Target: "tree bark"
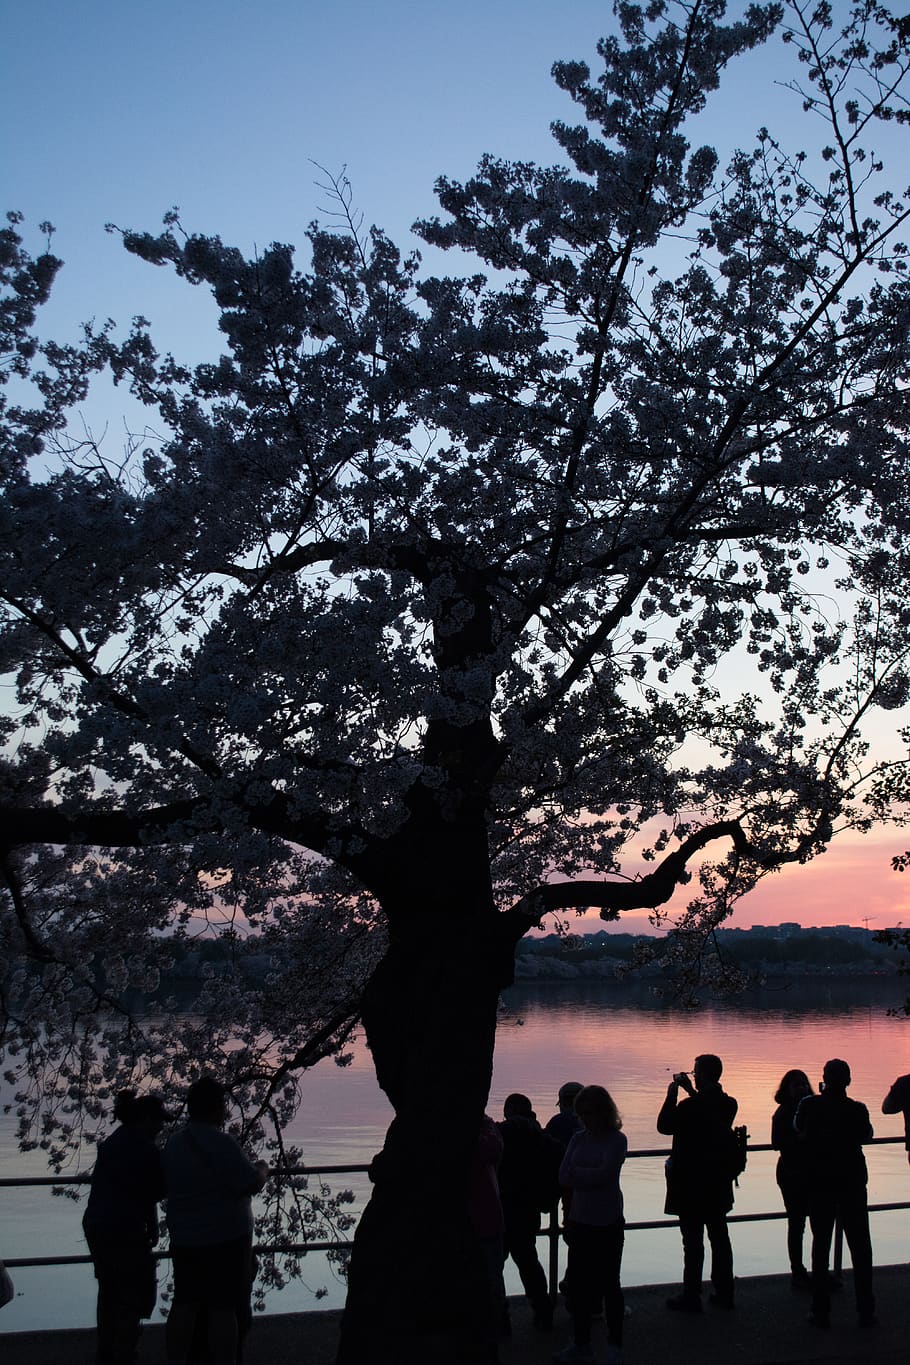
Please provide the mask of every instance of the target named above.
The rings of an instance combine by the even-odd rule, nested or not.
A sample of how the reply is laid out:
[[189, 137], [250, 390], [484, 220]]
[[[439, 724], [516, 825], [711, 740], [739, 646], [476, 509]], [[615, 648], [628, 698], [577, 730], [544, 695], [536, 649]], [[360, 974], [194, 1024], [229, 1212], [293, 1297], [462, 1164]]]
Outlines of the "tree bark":
[[367, 987], [362, 1015], [379, 1082], [396, 1112], [372, 1169], [373, 1193], [355, 1234], [338, 1365], [361, 1365], [367, 1360], [384, 1365], [474, 1365], [495, 1360], [496, 1313], [487, 1288], [480, 1248], [468, 1218], [468, 1181], [490, 1086], [499, 991], [511, 980], [514, 944], [493, 912], [478, 917], [474, 927], [423, 910], [406, 933], [393, 934], [389, 951]]

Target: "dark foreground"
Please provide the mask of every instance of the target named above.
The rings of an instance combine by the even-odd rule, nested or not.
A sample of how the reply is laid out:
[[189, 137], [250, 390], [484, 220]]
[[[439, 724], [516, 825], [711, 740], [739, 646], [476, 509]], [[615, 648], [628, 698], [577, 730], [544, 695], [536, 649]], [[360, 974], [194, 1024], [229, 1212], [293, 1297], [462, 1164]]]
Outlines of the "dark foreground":
[[[808, 1298], [789, 1289], [789, 1277], [767, 1275], [737, 1282], [738, 1305], [734, 1313], [707, 1308], [701, 1317], [680, 1317], [665, 1310], [664, 1300], [677, 1286], [651, 1286], [626, 1289], [628, 1316], [624, 1349], [627, 1365], [789, 1365], [832, 1365], [836, 1362], [855, 1361], [867, 1365], [907, 1365], [910, 1354], [910, 1266], [877, 1268], [875, 1285], [880, 1325], [864, 1331], [856, 1325], [849, 1271], [843, 1292], [833, 1298], [831, 1330], [824, 1332], [807, 1325]], [[331, 1311], [294, 1314], [269, 1314], [256, 1319], [245, 1354], [245, 1365], [332, 1365], [337, 1344], [339, 1314]], [[92, 1331], [51, 1331], [0, 1334], [1, 1365], [92, 1365], [94, 1338]], [[512, 1301], [513, 1336], [500, 1350], [502, 1365], [549, 1365], [552, 1353], [570, 1340], [568, 1318], [558, 1308], [554, 1332], [548, 1336], [533, 1330], [523, 1300]], [[162, 1365], [165, 1360], [163, 1327], [159, 1324], [145, 1328], [139, 1356], [140, 1365]], [[595, 1324], [594, 1347], [601, 1359], [604, 1351], [603, 1326]]]

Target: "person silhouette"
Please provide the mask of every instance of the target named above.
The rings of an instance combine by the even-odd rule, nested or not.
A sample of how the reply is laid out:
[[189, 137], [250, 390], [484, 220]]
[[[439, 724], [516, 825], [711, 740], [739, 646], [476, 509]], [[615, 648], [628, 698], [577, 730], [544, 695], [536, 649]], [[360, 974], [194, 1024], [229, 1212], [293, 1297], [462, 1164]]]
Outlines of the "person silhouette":
[[783, 1076], [774, 1097], [778, 1107], [772, 1116], [771, 1145], [779, 1154], [776, 1170], [776, 1179], [781, 1192], [787, 1216], [787, 1245], [791, 1274], [791, 1288], [808, 1289], [812, 1282], [803, 1260], [803, 1244], [806, 1221], [809, 1213], [808, 1152], [805, 1142], [798, 1136], [794, 1128], [795, 1114], [801, 1100], [814, 1092], [805, 1071], [792, 1068]]
[[910, 1161], [910, 1074], [900, 1076], [895, 1080], [883, 1101], [881, 1108], [883, 1114], [890, 1115], [902, 1113], [903, 1117], [905, 1134], [905, 1144], [908, 1154], [908, 1161]]
[[503, 1276], [504, 1257], [503, 1253], [504, 1219], [498, 1179], [498, 1167], [503, 1151], [503, 1141], [496, 1123], [488, 1114], [484, 1114], [481, 1121], [467, 1183], [467, 1210], [478, 1256], [477, 1266], [483, 1280], [484, 1302], [477, 1304], [478, 1320], [485, 1338], [483, 1350], [487, 1365], [498, 1365], [497, 1337], [508, 1334], [510, 1329]]
[[[544, 1131], [547, 1135], [557, 1141], [564, 1152], [573, 1135], [582, 1130], [582, 1125], [575, 1111], [575, 1099], [584, 1087], [582, 1083], [577, 1081], [567, 1081], [559, 1087], [557, 1098], [558, 1110], [546, 1123]], [[567, 1220], [570, 1192], [564, 1189], [560, 1196], [563, 1222]], [[561, 1291], [565, 1294], [565, 1280], [559, 1286]]]
[[575, 1099], [575, 1109], [583, 1128], [569, 1142], [559, 1172], [559, 1183], [570, 1191], [570, 1205], [564, 1233], [569, 1251], [566, 1277], [567, 1299], [573, 1322], [573, 1343], [552, 1357], [555, 1362], [592, 1362], [591, 1333], [592, 1318], [603, 1304], [608, 1336], [607, 1365], [621, 1365], [624, 1316], [624, 1301], [621, 1285], [621, 1267], [624, 1239], [623, 1201], [619, 1176], [627, 1151], [627, 1143], [616, 1104], [604, 1086], [584, 1086]]
[[114, 1098], [113, 1115], [121, 1125], [99, 1145], [82, 1223], [97, 1280], [97, 1365], [130, 1365], [134, 1360], [143, 1318], [151, 1317], [157, 1296], [157, 1278], [153, 1249], [158, 1239], [158, 1201], [164, 1197], [165, 1187], [160, 1154], [155, 1144], [167, 1118], [162, 1100], [154, 1095], [137, 1096], [134, 1090], [123, 1090]]
[[[678, 1214], [683, 1246], [683, 1292], [665, 1301], [670, 1310], [694, 1313], [702, 1312], [702, 1276], [704, 1261], [704, 1236], [706, 1231], [711, 1247], [712, 1304], [724, 1308], [734, 1308], [733, 1257], [726, 1217], [733, 1205], [733, 1181], [728, 1162], [730, 1136], [738, 1107], [737, 1101], [720, 1087], [723, 1064], [715, 1054], [703, 1054], [695, 1058], [692, 1081], [685, 1072], [673, 1076], [657, 1120], [657, 1131], [673, 1138], [667, 1173], [668, 1182], [666, 1212]], [[685, 1090], [687, 1097], [677, 1104], [679, 1089]]]
[[498, 1126], [503, 1144], [498, 1176], [504, 1223], [503, 1260], [511, 1257], [517, 1267], [524, 1290], [532, 1308], [535, 1326], [548, 1331], [553, 1325], [553, 1306], [550, 1300], [546, 1275], [537, 1253], [537, 1235], [540, 1229], [541, 1213], [555, 1205], [559, 1195], [559, 1169], [563, 1151], [559, 1143], [541, 1130], [529, 1097], [513, 1092], [504, 1101], [504, 1119]]
[[543, 1131], [560, 1143], [564, 1151], [573, 1135], [581, 1130], [582, 1125], [575, 1111], [575, 1099], [584, 1087], [581, 1082], [571, 1081], [562, 1084], [559, 1089], [557, 1099], [558, 1110], [546, 1123]]
[[233, 1137], [221, 1131], [227, 1115], [227, 1091], [212, 1077], [202, 1076], [187, 1091], [188, 1122], [169, 1137], [163, 1154], [167, 1199], [167, 1217], [174, 1277], [174, 1294], [165, 1332], [169, 1363], [180, 1365], [188, 1360], [198, 1317], [204, 1314], [205, 1334], [215, 1365], [234, 1365], [243, 1333], [249, 1325], [252, 1278], [252, 1219], [251, 1196], [263, 1188], [269, 1172], [264, 1162], [251, 1162]]
[[872, 1139], [873, 1133], [867, 1106], [846, 1096], [852, 1076], [847, 1062], [834, 1058], [825, 1063], [819, 1094], [804, 1096], [797, 1109], [793, 1127], [806, 1146], [809, 1177], [809, 1215], [812, 1234], [812, 1309], [808, 1321], [821, 1329], [830, 1326], [830, 1290], [828, 1264], [834, 1225], [839, 1221], [851, 1254], [856, 1304], [860, 1325], [868, 1328], [876, 1324], [872, 1277], [873, 1262], [867, 1203], [867, 1166], [861, 1146]]

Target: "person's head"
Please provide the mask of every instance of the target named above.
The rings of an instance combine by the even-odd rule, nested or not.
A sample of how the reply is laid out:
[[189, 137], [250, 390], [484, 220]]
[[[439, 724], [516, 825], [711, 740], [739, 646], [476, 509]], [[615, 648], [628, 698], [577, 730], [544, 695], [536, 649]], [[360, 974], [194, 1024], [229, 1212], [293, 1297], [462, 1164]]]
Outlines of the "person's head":
[[142, 1129], [150, 1136], [155, 1137], [172, 1117], [165, 1110], [164, 1102], [156, 1095], [147, 1094], [137, 1096], [134, 1090], [123, 1090], [115, 1096], [113, 1111], [114, 1117], [122, 1124]]
[[851, 1081], [851, 1074], [849, 1066], [846, 1062], [840, 1059], [831, 1059], [825, 1063], [823, 1070], [823, 1081], [826, 1091], [845, 1092]]
[[135, 1090], [122, 1090], [115, 1095], [113, 1106], [113, 1118], [122, 1124], [129, 1124], [135, 1121], [136, 1115], [137, 1096]]
[[503, 1111], [505, 1119], [516, 1118], [535, 1119], [536, 1115], [529, 1097], [517, 1092], [509, 1095], [504, 1102]]
[[191, 1085], [187, 1093], [187, 1109], [190, 1120], [218, 1125], [222, 1124], [226, 1116], [226, 1088], [210, 1076], [203, 1076]]
[[695, 1058], [693, 1070], [693, 1077], [696, 1088], [699, 1089], [719, 1083], [723, 1070], [722, 1060], [714, 1054], [702, 1054]]
[[575, 1097], [575, 1113], [586, 1130], [596, 1135], [604, 1134], [612, 1130], [618, 1130], [623, 1126], [615, 1103], [607, 1090], [600, 1085], [590, 1085], [582, 1088]]
[[173, 1116], [166, 1111], [163, 1100], [157, 1095], [147, 1094], [138, 1097], [135, 1107], [136, 1113], [136, 1122], [141, 1125], [147, 1134], [152, 1137], [156, 1137], [161, 1131], [166, 1123], [172, 1120]]
[[812, 1086], [806, 1073], [799, 1069], [791, 1069], [786, 1072], [782, 1078], [774, 1096], [775, 1102], [779, 1104], [794, 1104], [806, 1096], [813, 1093]]
[[573, 1112], [576, 1098], [579, 1093], [585, 1088], [582, 1083], [574, 1081], [569, 1081], [560, 1086], [558, 1093], [558, 1105], [560, 1110], [566, 1112]]

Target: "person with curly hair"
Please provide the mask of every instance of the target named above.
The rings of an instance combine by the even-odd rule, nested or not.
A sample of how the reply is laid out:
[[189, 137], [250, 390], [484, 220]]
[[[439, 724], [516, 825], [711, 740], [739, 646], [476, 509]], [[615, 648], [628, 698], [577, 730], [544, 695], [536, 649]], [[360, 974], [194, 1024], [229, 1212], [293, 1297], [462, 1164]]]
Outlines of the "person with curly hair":
[[591, 1345], [592, 1318], [603, 1302], [608, 1338], [607, 1365], [621, 1365], [625, 1305], [621, 1285], [621, 1265], [624, 1241], [623, 1199], [619, 1179], [628, 1146], [616, 1104], [607, 1090], [599, 1085], [586, 1085], [577, 1095], [574, 1108], [583, 1128], [571, 1138], [559, 1171], [559, 1184], [570, 1191], [570, 1201], [564, 1236], [568, 1245], [567, 1298], [573, 1321], [573, 1343], [553, 1357], [556, 1362], [589, 1362], [595, 1359]]

